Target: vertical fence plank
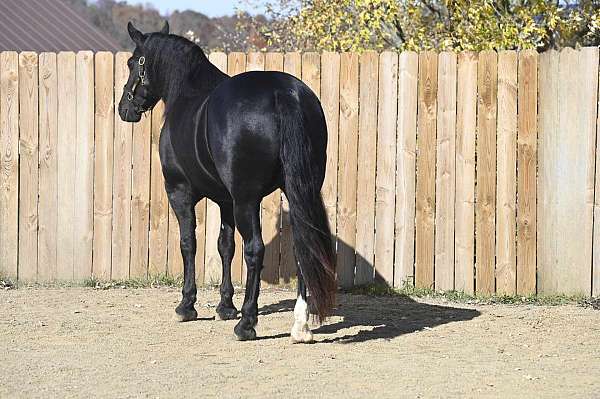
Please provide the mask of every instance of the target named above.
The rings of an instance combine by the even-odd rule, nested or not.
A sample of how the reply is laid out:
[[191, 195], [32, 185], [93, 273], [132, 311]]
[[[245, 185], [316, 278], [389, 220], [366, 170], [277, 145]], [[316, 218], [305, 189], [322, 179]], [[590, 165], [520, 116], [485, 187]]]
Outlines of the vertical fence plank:
[[[246, 59], [245, 71], [263, 71], [265, 68], [265, 53], [259, 52], [248, 52]], [[240, 66], [241, 68], [241, 63]]]
[[301, 69], [302, 77], [303, 82], [307, 84], [320, 99], [321, 97], [321, 60], [319, 54], [314, 52], [308, 52], [302, 54], [302, 65]]
[[558, 238], [555, 232], [558, 226], [557, 219], [558, 197], [561, 193], [553, 188], [559, 181], [560, 176], [557, 172], [557, 163], [560, 147], [560, 139], [556, 133], [559, 126], [559, 53], [553, 49], [541, 54], [538, 79], [539, 93], [539, 133], [538, 137], [539, 143], [539, 176], [537, 189], [538, 195], [538, 207], [537, 212], [539, 216], [537, 231], [538, 270], [537, 287], [538, 292], [543, 293], [554, 285], [553, 270], [558, 260]]
[[495, 290], [494, 268], [495, 264], [495, 218], [496, 196], [496, 135], [497, 103], [497, 55], [495, 51], [482, 51], [479, 55], [478, 78], [478, 87], [479, 91], [478, 102], [477, 162], [476, 175], [477, 180], [476, 193], [476, 289], [478, 293], [487, 294], [492, 294]]
[[[220, 210], [218, 205], [211, 201], [207, 201], [206, 207], [205, 248], [205, 260], [204, 283], [208, 285], [217, 285], [221, 279], [222, 273], [222, 266], [220, 257], [217, 248], [217, 242], [220, 230]], [[237, 246], [236, 251], [240, 251], [242, 249]]]
[[[538, 54], [534, 51], [526, 50], [519, 53], [518, 112], [518, 163], [517, 242], [516, 289], [518, 294], [536, 294], [536, 227], [537, 223], [536, 206], [537, 194], [536, 190], [537, 170], [537, 99], [538, 88], [537, 84]], [[499, 181], [499, 186], [508, 183]], [[598, 61], [596, 57], [596, 65]]]
[[111, 52], [98, 52], [95, 57], [95, 123], [94, 192], [93, 274], [95, 277], [104, 280], [110, 279], [111, 275], [112, 245], [112, 212], [113, 156], [114, 102], [114, 58]]
[[[599, 114], [596, 129], [596, 150], [595, 197], [594, 209], [593, 244], [592, 275], [592, 296], [599, 297], [600, 295], [600, 152], [598, 147], [600, 140], [600, 85], [599, 83], [598, 92], [598, 110]], [[600, 80], [600, 77], [596, 78]]]
[[159, 141], [163, 122], [164, 104], [161, 100], [154, 108], [152, 112], [151, 131], [150, 190], [149, 260], [148, 267], [148, 276], [166, 275], [167, 267], [168, 223], [169, 210], [169, 206], [164, 184], [164, 179], [159, 154]]
[[[572, 292], [576, 294], [591, 295], [592, 271], [590, 267], [590, 259], [592, 255], [592, 245], [594, 189], [595, 156], [596, 148], [596, 126], [598, 114], [598, 92], [599, 50], [597, 46], [583, 48], [579, 50], [580, 71], [577, 75], [579, 79], [579, 94], [578, 98], [579, 102], [578, 111], [572, 114], [577, 116], [580, 128], [579, 133], [584, 137], [583, 144], [577, 151], [580, 160], [585, 166], [585, 173], [582, 180], [583, 184], [582, 195], [583, 201], [581, 220], [585, 220], [583, 229], [577, 229], [582, 235], [583, 239], [578, 242], [584, 245], [581, 252], [577, 254], [582, 257], [570, 275], [570, 280], [565, 285], [561, 281], [560, 291], [566, 293]], [[579, 218], [574, 219], [570, 219], [572, 224]], [[572, 240], [576, 236], [571, 236]]]
[[16, 52], [5, 51], [0, 54], [0, 178], [0, 254], [0, 272], [3, 276], [16, 279], [18, 270], [18, 215], [19, 173], [19, 127], [18, 115], [19, 111], [18, 96], [19, 88], [18, 65], [18, 56]]
[[367, 51], [360, 56], [359, 102], [360, 100], [358, 151], [357, 192], [356, 261], [355, 284], [359, 285], [371, 283], [374, 277], [375, 229], [375, 198], [377, 127], [377, 117], [379, 58], [376, 52]]
[[457, 87], [460, 88], [457, 92], [456, 168], [455, 233], [455, 289], [472, 294], [474, 290], [474, 256], [475, 252], [474, 233], [475, 229], [474, 218], [475, 186], [475, 145], [477, 105], [477, 78], [478, 60], [476, 52], [461, 52], [458, 57], [458, 70]]
[[498, 55], [498, 76], [497, 167], [497, 200], [496, 251], [496, 291], [500, 294], [514, 295], [516, 290], [516, 197], [517, 161], [516, 157], [517, 149], [517, 53], [513, 51], [501, 51]]
[[356, 261], [355, 247], [356, 243], [356, 214], [357, 192], [358, 121], [359, 109], [359, 56], [355, 53], [342, 53], [340, 61], [340, 110], [339, 133], [339, 164], [337, 180], [338, 188], [337, 221], [337, 264], [336, 269], [339, 286], [347, 288], [352, 287], [354, 280], [354, 272]]
[[38, 77], [38, 57], [36, 53], [30, 52], [24, 52], [19, 55], [19, 122], [20, 128], [19, 159], [19, 190], [19, 257], [18, 278], [22, 281], [33, 281], [37, 279], [38, 258], [37, 254], [38, 206]]
[[[261, 52], [249, 52], [246, 59], [245, 71], [263, 71], [265, 68], [265, 54]], [[242, 252], [242, 270], [241, 274], [242, 282], [245, 286], [247, 272], [246, 263]], [[236, 231], [238, 242], [242, 243], [241, 237], [236, 229]], [[237, 75], [237, 70], [232, 73]], [[241, 252], [242, 245], [239, 246]], [[243, 66], [242, 62], [239, 67]]]
[[437, 72], [438, 66], [436, 53], [429, 51], [419, 53], [418, 117], [417, 152], [416, 210], [415, 261], [415, 285], [419, 287], [432, 288], [434, 281], [434, 244], [435, 200], [436, 130], [437, 108]]
[[178, 277], [183, 275], [183, 260], [180, 249], [180, 232], [178, 220], [172, 208], [169, 206], [168, 227], [168, 236], [167, 259], [167, 275], [174, 277]]
[[[239, 52], [232, 52], [227, 55], [226, 71], [225, 71], [228, 75], [233, 76], [240, 74], [246, 71], [247, 57], [245, 53]], [[253, 53], [252, 59], [253, 65], [257, 65], [257, 58], [259, 58], [261, 54], [259, 53]], [[214, 54], [219, 54], [218, 52]]]
[[[246, 280], [246, 270], [243, 252], [243, 240], [237, 228], [235, 231], [235, 246], [236, 248], [231, 268], [232, 272], [232, 281], [235, 283], [240, 283], [244, 284]], [[227, 72], [231, 77], [246, 71], [247, 58], [245, 53], [234, 52], [228, 55], [227, 66]]]
[[376, 233], [375, 246], [375, 265], [376, 280], [384, 282], [389, 285], [393, 286], [394, 252], [394, 240], [395, 184], [396, 130], [397, 124], [398, 72], [398, 54], [394, 52], [383, 52], [380, 57], [379, 70], [379, 85], [377, 151], [376, 182], [376, 204], [375, 229]]
[[399, 57], [398, 94], [398, 114], [396, 160], [397, 164], [396, 187], [395, 238], [394, 287], [401, 287], [414, 284], [414, 249], [415, 215], [416, 142], [417, 116], [418, 70], [418, 54], [414, 52], [402, 52]]
[[[265, 245], [264, 268], [262, 272], [262, 280], [270, 284], [275, 284], [279, 283], [280, 239], [281, 209], [281, 190], [278, 189], [263, 199], [261, 206], [261, 221], [264, 241]], [[265, 56], [265, 70], [274, 71], [283, 71], [284, 67], [284, 59], [282, 53], [267, 53]]]
[[326, 169], [325, 177], [321, 191], [324, 205], [327, 213], [331, 232], [335, 243], [337, 228], [337, 186], [339, 115], [340, 79], [340, 53], [324, 52], [321, 57], [321, 70], [320, 93], [321, 101], [325, 115], [328, 135]]
[[57, 85], [57, 66], [55, 53], [40, 53], [39, 58], [39, 165], [38, 244], [38, 281], [51, 281], [56, 279], [57, 267], [56, 259], [57, 239], [57, 198], [58, 194], [57, 157], [57, 104], [58, 100]]
[[74, 279], [81, 280], [90, 277], [92, 272], [93, 231], [94, 187], [94, 63], [94, 54], [90, 51], [79, 51], [76, 56], [77, 124], [75, 161], [76, 167], [74, 193], [75, 203], [73, 228], [75, 237], [74, 256]]
[[542, 54], [540, 62], [540, 106], [539, 110], [540, 132], [539, 208], [538, 261], [538, 293], [590, 294], [591, 285], [590, 263], [592, 256], [592, 216], [596, 121], [598, 86], [598, 48], [586, 48], [580, 51], [567, 48], [559, 53], [551, 52]]
[[454, 212], [455, 200], [455, 159], [456, 145], [455, 141], [456, 127], [456, 108], [457, 58], [455, 53], [447, 52], [439, 53], [438, 82], [437, 137], [437, 166], [436, 170], [435, 255], [434, 284], [436, 289], [445, 291], [454, 289], [454, 250], [455, 222]]
[[[122, 121], [116, 111], [114, 117], [114, 168], [113, 191], [113, 202], [112, 215], [113, 219], [112, 236], [112, 268], [111, 279], [125, 279], [129, 277], [130, 257], [131, 200], [132, 124]], [[118, 52], [115, 57], [115, 105], [119, 102], [123, 91], [123, 87], [129, 77], [129, 70], [127, 66], [127, 61], [131, 54], [126, 52]]]
[[[281, 195], [278, 189], [263, 199], [261, 203], [261, 222], [263, 235], [263, 239], [265, 243], [265, 254], [261, 276], [263, 281], [274, 284], [279, 282], [279, 245], [277, 221], [278, 211]], [[246, 62], [246, 71], [264, 71], [266, 66], [266, 57], [269, 56], [269, 62], [273, 62], [273, 53], [267, 54], [256, 52], [249, 52]], [[242, 280], [246, 282], [246, 272], [244, 268], [242, 275]], [[279, 69], [283, 71], [283, 58], [281, 58], [281, 64]], [[269, 65], [270, 69], [274, 66], [278, 65]]]
[[[321, 63], [320, 54], [312, 52], [302, 53], [302, 58], [301, 75], [303, 82], [307, 84], [320, 99], [321, 97]], [[329, 217], [329, 211], [328, 214]]]
[[[289, 203], [284, 195], [282, 195], [281, 214], [280, 265], [279, 271], [280, 283], [287, 283], [296, 277], [296, 264], [293, 249], [293, 238], [291, 228], [289, 212]], [[300, 79], [302, 75], [302, 57], [300, 53], [294, 52], [290, 53], [286, 53], [284, 57], [284, 71]]]
[[72, 52], [60, 52], [57, 59], [58, 77], [58, 174], [58, 226], [57, 235], [58, 239], [57, 256], [57, 277], [62, 280], [72, 280], [74, 276], [74, 255], [75, 237], [74, 233], [75, 191], [76, 148], [75, 143], [77, 130], [76, 83], [76, 55]]
[[[217, 248], [217, 242], [220, 229], [220, 211], [218, 205], [211, 201], [206, 201], [206, 207], [205, 230], [205, 248], [204, 271], [204, 283], [210, 285], [218, 284], [221, 278], [222, 268], [220, 257]], [[209, 60], [223, 72], [228, 72], [228, 58], [226, 54], [221, 52], [214, 52], [209, 55]], [[242, 249], [236, 244], [236, 253]]]
[[143, 114], [141, 121], [133, 125], [132, 152], [132, 184], [131, 215], [131, 248], [130, 273], [131, 277], [148, 277], [149, 242], [150, 172], [151, 140], [151, 124], [152, 118], [150, 114]]
[[206, 239], [205, 241], [206, 233], [206, 209], [207, 199], [205, 198], [198, 202], [195, 207], [196, 223], [196, 229], [195, 233], [197, 242], [197, 248], [195, 260], [195, 275], [197, 284], [202, 285], [204, 284], [205, 272], [205, 251]]

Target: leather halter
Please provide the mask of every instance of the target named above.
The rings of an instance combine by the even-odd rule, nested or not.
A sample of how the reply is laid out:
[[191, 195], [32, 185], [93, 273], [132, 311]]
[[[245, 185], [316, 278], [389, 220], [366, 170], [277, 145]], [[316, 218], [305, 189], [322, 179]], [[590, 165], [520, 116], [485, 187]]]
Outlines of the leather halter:
[[146, 86], [148, 82], [146, 78], [145, 57], [141, 56], [138, 60], [138, 77], [132, 86], [130, 90], [127, 91], [127, 100], [131, 102], [137, 109], [143, 113], [152, 110], [153, 106], [148, 108], [145, 108], [139, 104], [134, 101], [135, 96], [135, 92], [139, 84], [140, 86]]

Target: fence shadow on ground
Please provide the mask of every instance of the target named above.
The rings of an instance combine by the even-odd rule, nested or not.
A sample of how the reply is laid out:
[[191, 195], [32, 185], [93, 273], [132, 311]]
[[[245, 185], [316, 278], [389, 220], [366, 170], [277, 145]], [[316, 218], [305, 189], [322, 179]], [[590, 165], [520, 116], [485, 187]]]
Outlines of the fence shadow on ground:
[[[481, 315], [477, 310], [448, 306], [435, 305], [418, 302], [405, 295], [372, 296], [344, 293], [340, 292], [337, 297], [338, 305], [334, 312], [334, 321], [329, 321], [313, 330], [316, 342], [325, 343], [339, 342], [346, 343], [354, 343], [380, 339], [391, 339], [402, 335], [453, 322], [470, 320]], [[379, 284], [384, 284], [384, 280], [376, 272], [372, 264], [358, 255], [355, 263], [339, 266], [353, 269], [355, 274], [371, 275], [373, 281]], [[295, 303], [295, 299], [287, 299], [279, 302], [262, 306], [259, 310], [259, 315], [266, 315], [275, 313], [290, 312], [290, 323], [293, 319], [293, 310]], [[337, 254], [346, 254], [346, 259], [352, 259], [348, 255], [356, 252], [353, 248], [337, 238]], [[264, 336], [259, 339], [282, 338], [288, 334], [279, 334], [272, 336]], [[281, 236], [265, 245], [280, 245]], [[352, 331], [344, 332], [347, 328]], [[291, 276], [280, 276], [288, 278]]]

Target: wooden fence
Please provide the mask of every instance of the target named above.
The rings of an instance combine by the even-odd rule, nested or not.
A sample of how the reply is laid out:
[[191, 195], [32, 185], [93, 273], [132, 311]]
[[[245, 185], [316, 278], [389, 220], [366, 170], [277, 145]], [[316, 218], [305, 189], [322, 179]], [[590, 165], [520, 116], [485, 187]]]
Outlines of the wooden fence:
[[[600, 151], [596, 151], [598, 125], [598, 48], [567, 49], [539, 54], [533, 51], [413, 53], [255, 53], [210, 53], [210, 61], [231, 75], [250, 70], [282, 70], [302, 78], [320, 97], [327, 117], [329, 133], [327, 174], [322, 193], [337, 244], [339, 285], [345, 286], [381, 281], [397, 287], [403, 284], [480, 293], [535, 293], [600, 294], [600, 172]], [[25, 281], [78, 280], [94, 276], [100, 279], [121, 279], [166, 273], [176, 276], [182, 273], [177, 223], [165, 196], [158, 154], [158, 139], [162, 121], [160, 107], [134, 125], [122, 122], [114, 111], [127, 77], [127, 53], [28, 53], [2, 52], [0, 56], [0, 275]], [[287, 201], [278, 190], [262, 202], [262, 222], [266, 253], [263, 280], [275, 284], [295, 276]], [[198, 231], [197, 278], [201, 284], [220, 281], [221, 267], [216, 245], [220, 222], [218, 207], [205, 199], [197, 207]], [[233, 263], [233, 280], [242, 284], [245, 278], [240, 236], [236, 234], [237, 251]]]

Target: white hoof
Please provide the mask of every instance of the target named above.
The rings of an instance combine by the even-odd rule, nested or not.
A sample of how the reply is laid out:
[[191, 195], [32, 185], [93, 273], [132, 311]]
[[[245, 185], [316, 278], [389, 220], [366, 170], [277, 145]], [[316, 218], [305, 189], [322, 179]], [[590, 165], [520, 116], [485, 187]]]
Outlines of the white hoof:
[[314, 342], [313, 335], [306, 324], [300, 328], [296, 328], [296, 324], [292, 329], [290, 336], [291, 343], [295, 344], [298, 343], [310, 343]]
[[295, 321], [291, 331], [290, 337], [292, 343], [313, 343], [313, 335], [308, 326], [308, 315], [309, 317], [307, 302], [300, 296], [298, 296], [294, 310], [294, 315]]

